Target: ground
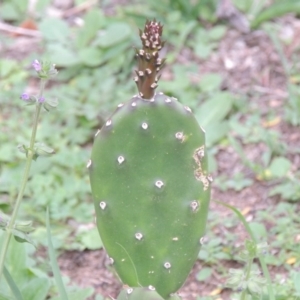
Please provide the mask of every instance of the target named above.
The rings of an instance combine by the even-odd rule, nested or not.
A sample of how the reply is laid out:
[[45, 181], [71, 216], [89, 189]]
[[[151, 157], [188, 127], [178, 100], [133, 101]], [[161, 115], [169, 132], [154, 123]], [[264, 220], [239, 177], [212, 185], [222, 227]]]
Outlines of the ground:
[[[269, 36], [265, 31], [259, 30], [243, 33], [234, 28], [229, 27], [226, 34], [210, 57], [203, 61], [196, 60], [193, 53], [188, 49], [183, 49], [178, 59], [183, 64], [187, 61], [195, 59], [199, 76], [191, 80], [201, 80], [201, 75], [213, 72], [221, 74], [224, 79], [222, 83], [222, 90], [227, 90], [237, 95], [247, 95], [247, 101], [251, 101], [251, 106], [261, 111], [261, 125], [266, 128], [270, 127], [278, 131], [283, 142], [287, 144], [289, 148], [295, 150], [288, 153], [288, 157], [292, 163], [292, 171], [298, 171], [300, 164], [300, 157], [295, 149], [300, 149], [300, 129], [287, 123], [284, 118], [284, 108], [287, 102], [288, 93], [287, 88], [287, 77], [284, 70], [281, 59]], [[269, 192], [274, 182], [262, 180], [247, 166], [243, 162], [240, 156], [231, 145], [221, 143], [218, 147], [217, 162], [218, 167], [212, 175], [216, 179], [222, 176], [230, 178], [235, 174], [242, 174], [254, 183], [238, 191], [232, 187], [222, 191], [216, 184], [212, 188], [212, 201], [210, 207], [211, 212], [221, 220], [233, 215], [232, 212], [213, 201], [218, 200], [234, 206], [242, 211], [247, 221], [253, 220], [258, 213], [276, 205], [282, 200], [277, 196], [269, 197]], [[101, 250], [65, 251], [59, 256], [59, 263], [62, 273], [70, 277], [71, 281], [85, 287], [91, 286], [95, 288], [96, 293], [112, 299], [116, 298], [122, 286], [111, 270], [105, 251]], [[206, 263], [198, 260], [188, 279], [179, 292], [183, 300], [192, 300], [199, 296], [204, 296], [216, 294], [218, 298], [224, 300], [231, 299], [229, 290], [225, 288], [219, 289], [224, 283], [224, 277], [214, 271], [209, 281], [200, 282], [196, 279], [196, 275]], [[293, 42], [284, 47], [284, 52], [289, 60], [300, 42], [300, 21], [293, 16], [286, 16], [278, 21], [282, 28], [282, 35], [293, 33]], [[254, 144], [243, 144], [243, 151], [248, 160], [260, 164], [267, 145], [261, 142]], [[20, 36], [12, 46], [11, 51], [6, 51], [6, 56], [16, 59], [22, 58], [32, 45], [28, 38]], [[232, 229], [234, 234], [237, 238], [233, 247], [240, 248], [247, 235], [242, 225], [238, 224]], [[219, 226], [213, 228], [214, 235], [224, 238], [224, 229], [220, 220]], [[223, 262], [227, 268], [239, 266], [237, 262], [232, 260]], [[277, 118], [273, 124], [267, 118], [271, 109]], [[238, 120], [242, 125], [247, 121], [249, 115], [241, 114]], [[286, 270], [275, 267], [271, 269], [272, 277], [280, 269], [284, 275]], [[168, 73], [161, 78], [168, 81]], [[299, 205], [295, 203], [295, 211], [299, 211]], [[272, 224], [266, 223], [268, 229]], [[269, 239], [275, 239], [272, 235]]]

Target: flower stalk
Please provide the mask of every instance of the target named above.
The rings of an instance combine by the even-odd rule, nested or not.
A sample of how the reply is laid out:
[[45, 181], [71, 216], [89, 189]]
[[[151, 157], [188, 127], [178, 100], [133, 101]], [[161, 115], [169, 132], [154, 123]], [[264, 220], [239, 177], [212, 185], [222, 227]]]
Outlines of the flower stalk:
[[[0, 280], [3, 273], [5, 259], [8, 251], [10, 241], [13, 234], [13, 230], [15, 229], [16, 220], [23, 197], [28, 180], [30, 172], [32, 161], [37, 158], [36, 147], [35, 147], [37, 131], [41, 110], [41, 109], [44, 104], [44, 97], [43, 97], [45, 86], [49, 78], [50, 78], [57, 74], [57, 70], [56, 70], [54, 65], [51, 66], [49, 63], [41, 63], [36, 59], [32, 64], [32, 66], [35, 70], [40, 78], [40, 84], [39, 93], [37, 97], [36, 96], [37, 101], [35, 101], [35, 111], [33, 119], [33, 124], [29, 147], [26, 147], [26, 162], [20, 186], [20, 188], [14, 207], [11, 217], [7, 224], [3, 239], [0, 255]], [[24, 93], [19, 97], [26, 102], [30, 99], [35, 99], [35, 97], [31, 97]], [[43, 101], [41, 101], [38, 99], [43, 99]]]

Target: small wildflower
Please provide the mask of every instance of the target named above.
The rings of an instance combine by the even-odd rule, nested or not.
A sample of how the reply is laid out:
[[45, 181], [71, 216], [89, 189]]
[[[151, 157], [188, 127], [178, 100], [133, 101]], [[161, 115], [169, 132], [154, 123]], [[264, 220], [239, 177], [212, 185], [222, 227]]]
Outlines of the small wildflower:
[[36, 72], [40, 72], [42, 70], [42, 66], [40, 62], [36, 59], [36, 60], [33, 61], [32, 66], [35, 70]]
[[44, 103], [45, 102], [45, 98], [44, 97], [40, 97], [38, 100], [39, 103]]
[[20, 99], [26, 101], [30, 100], [30, 98], [29, 94], [25, 93], [22, 93], [20, 97]]

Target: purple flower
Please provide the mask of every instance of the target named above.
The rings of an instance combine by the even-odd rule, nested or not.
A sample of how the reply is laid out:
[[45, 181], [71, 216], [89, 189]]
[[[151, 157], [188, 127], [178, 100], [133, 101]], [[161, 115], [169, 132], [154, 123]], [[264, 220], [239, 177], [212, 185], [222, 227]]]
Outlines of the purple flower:
[[32, 66], [35, 70], [36, 72], [40, 72], [42, 70], [42, 66], [40, 62], [36, 59], [36, 60], [33, 61]]
[[45, 98], [44, 97], [40, 97], [38, 100], [39, 103], [41, 103], [45, 102]]
[[20, 99], [26, 101], [30, 100], [30, 98], [29, 94], [25, 93], [22, 93], [20, 97]]

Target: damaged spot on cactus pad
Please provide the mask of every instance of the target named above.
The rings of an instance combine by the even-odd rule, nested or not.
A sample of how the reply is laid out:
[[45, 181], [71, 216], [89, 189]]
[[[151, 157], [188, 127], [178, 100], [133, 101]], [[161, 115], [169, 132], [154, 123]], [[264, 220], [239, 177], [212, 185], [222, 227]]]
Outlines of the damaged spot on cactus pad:
[[159, 189], [163, 187], [164, 185], [164, 184], [161, 180], [157, 180], [155, 183], [155, 186], [159, 188]]
[[177, 237], [172, 238], [173, 241], [178, 241], [180, 239]]
[[175, 135], [176, 139], [180, 140], [182, 143], [185, 139], [185, 137], [183, 133], [183, 132], [177, 132]]
[[92, 160], [90, 159], [87, 164], [86, 166], [88, 169], [91, 165], [92, 164]]
[[135, 234], [135, 237], [137, 240], [141, 240], [143, 238], [143, 234], [139, 232]]
[[165, 264], [164, 262], [164, 266], [166, 269], [170, 269], [171, 267], [171, 266], [170, 262], [166, 262]]
[[165, 101], [167, 103], [171, 103], [173, 101], [169, 98], [166, 98]]
[[193, 212], [199, 211], [198, 210], [200, 206], [200, 205], [199, 201], [193, 200], [190, 204], [190, 206]]
[[185, 110], [191, 113], [192, 111], [188, 106], [184, 106]]
[[112, 124], [112, 120], [110, 119], [106, 122], [106, 126], [110, 126]]
[[98, 129], [96, 133], [95, 136], [96, 138], [97, 136], [100, 132], [100, 128], [99, 131]]
[[210, 175], [208, 175], [207, 178], [209, 182], [213, 182], [213, 177]]
[[198, 157], [198, 158], [200, 162], [205, 155], [204, 145], [196, 149], [196, 153]]
[[194, 171], [194, 175], [197, 180], [202, 182], [204, 191], [208, 189], [209, 185], [209, 181], [206, 175], [207, 174], [204, 174], [202, 170], [201, 161], [205, 154], [204, 151], [204, 146], [199, 146], [194, 152], [193, 156], [194, 160], [197, 165], [197, 167]]
[[105, 203], [107, 202], [101, 201], [99, 205], [102, 210], [104, 210], [105, 209], [107, 204]]
[[151, 285], [149, 285], [148, 288], [149, 290], [154, 291], [155, 291], [155, 287]]
[[194, 171], [195, 178], [199, 181], [201, 181], [203, 185], [203, 190], [206, 191], [209, 187], [209, 181], [206, 176], [201, 172], [203, 171], [198, 169]]
[[117, 159], [119, 164], [122, 164], [125, 160], [126, 159], [122, 156], [119, 156], [118, 159]]
[[120, 108], [124, 106], [124, 105], [125, 104], [121, 103], [116, 106], [119, 108]]
[[148, 128], [148, 124], [145, 122], [143, 123], [142, 124], [142, 128], [146, 130]]
[[137, 103], [136, 105], [136, 102], [132, 102], [131, 106], [134, 107], [136, 107]]
[[128, 288], [127, 291], [127, 293], [128, 295], [132, 293], [133, 291], [133, 289], [132, 288]]

